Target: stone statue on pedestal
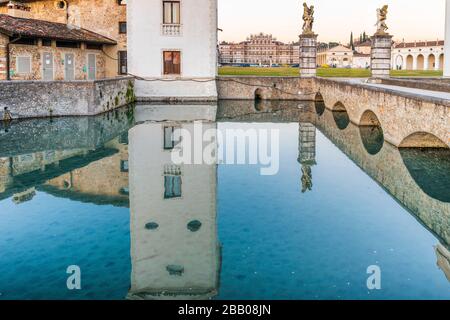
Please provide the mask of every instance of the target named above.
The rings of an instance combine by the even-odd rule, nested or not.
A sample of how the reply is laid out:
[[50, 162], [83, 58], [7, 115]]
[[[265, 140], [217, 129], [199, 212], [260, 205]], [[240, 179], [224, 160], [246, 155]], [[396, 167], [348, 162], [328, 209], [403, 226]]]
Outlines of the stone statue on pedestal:
[[385, 5], [381, 8], [377, 9], [377, 22], [376, 27], [377, 25], [377, 30], [376, 34], [381, 35], [388, 34], [385, 32], [389, 29], [386, 23], [388, 11], [388, 5]]
[[303, 27], [303, 34], [314, 34], [312, 30], [314, 21], [314, 7], [312, 4], [309, 8], [306, 2], [304, 3], [303, 4], [304, 9], [303, 14], [303, 18], [304, 22]]

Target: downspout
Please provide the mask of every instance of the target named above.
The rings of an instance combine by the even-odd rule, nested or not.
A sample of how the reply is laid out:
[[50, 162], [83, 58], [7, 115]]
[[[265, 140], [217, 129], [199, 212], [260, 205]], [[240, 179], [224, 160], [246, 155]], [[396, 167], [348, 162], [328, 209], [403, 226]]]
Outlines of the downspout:
[[7, 80], [9, 81], [11, 80], [10, 71], [10, 44], [12, 44], [15, 42], [16, 42], [21, 39], [21, 38], [20, 34], [19, 37], [8, 42], [6, 46], [6, 64]]

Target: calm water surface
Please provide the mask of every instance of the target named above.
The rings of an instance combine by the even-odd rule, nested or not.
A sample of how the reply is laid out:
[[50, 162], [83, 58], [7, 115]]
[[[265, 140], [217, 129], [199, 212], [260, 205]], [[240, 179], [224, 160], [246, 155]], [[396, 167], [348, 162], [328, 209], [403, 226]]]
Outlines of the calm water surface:
[[[141, 106], [127, 108], [96, 117], [22, 121], [0, 128], [0, 299], [251, 299], [450, 299], [450, 153], [444, 150], [400, 150], [384, 142], [382, 128], [359, 128], [348, 122], [345, 114], [324, 110], [323, 106], [303, 103], [270, 103], [255, 106], [252, 102], [220, 102], [218, 106]], [[219, 155], [219, 164], [175, 165], [171, 162], [170, 142], [165, 137], [174, 128], [182, 128], [194, 134], [194, 120], [201, 121], [203, 133], [210, 129], [226, 132], [230, 130], [274, 130], [279, 133], [279, 172], [271, 176], [261, 176], [261, 165], [231, 165], [221, 152], [231, 141], [211, 146]], [[82, 290], [67, 290], [67, 266], [80, 266]], [[367, 268], [373, 265], [380, 266], [382, 289], [370, 291], [367, 287]]]

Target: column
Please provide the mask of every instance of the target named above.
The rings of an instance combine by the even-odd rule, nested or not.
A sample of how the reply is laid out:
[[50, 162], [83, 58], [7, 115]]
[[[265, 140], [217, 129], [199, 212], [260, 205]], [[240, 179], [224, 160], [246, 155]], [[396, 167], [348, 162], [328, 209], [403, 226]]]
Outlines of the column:
[[435, 63], [435, 69], [437, 72], [440, 68], [440, 54], [438, 53], [436, 54]]
[[372, 38], [371, 66], [373, 78], [388, 78], [390, 77], [392, 42], [392, 36], [388, 34], [375, 34]]
[[418, 57], [417, 55], [413, 55], [413, 65], [412, 69], [415, 70], [419, 69], [418, 68]]
[[424, 70], [428, 70], [429, 64], [429, 59], [430, 55], [426, 56], [424, 54]]
[[407, 70], [407, 55], [405, 56], [406, 55], [402, 55], [402, 70]]
[[317, 34], [301, 34], [300, 37], [300, 62], [299, 60], [300, 76], [303, 77], [316, 77], [317, 61]]
[[449, 78], [450, 78], [450, 0], [446, 0], [446, 6], [445, 27], [445, 39], [444, 58], [444, 77]]

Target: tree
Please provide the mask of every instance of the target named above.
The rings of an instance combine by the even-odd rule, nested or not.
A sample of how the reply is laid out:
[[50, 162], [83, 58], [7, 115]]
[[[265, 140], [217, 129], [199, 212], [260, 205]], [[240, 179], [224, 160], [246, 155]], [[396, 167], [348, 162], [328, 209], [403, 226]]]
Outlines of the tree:
[[351, 32], [350, 39], [350, 47], [354, 52], [355, 48], [353, 38], [353, 32]]

